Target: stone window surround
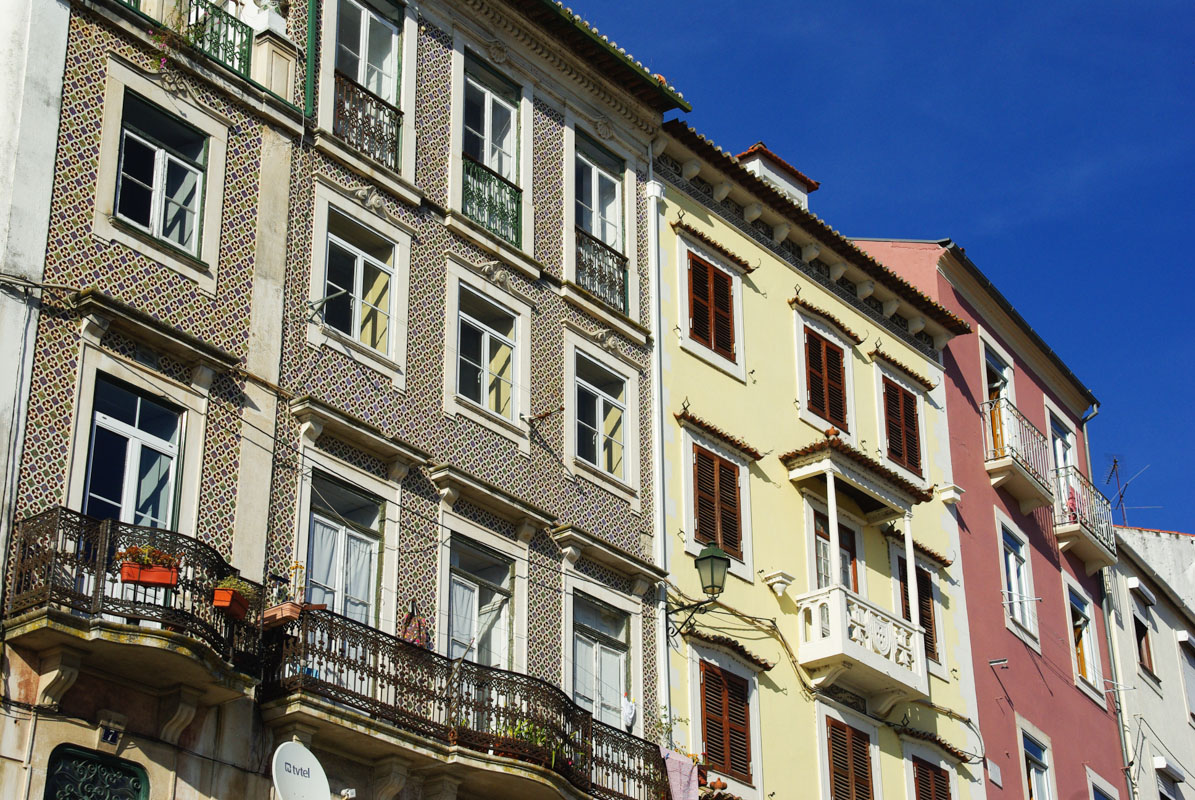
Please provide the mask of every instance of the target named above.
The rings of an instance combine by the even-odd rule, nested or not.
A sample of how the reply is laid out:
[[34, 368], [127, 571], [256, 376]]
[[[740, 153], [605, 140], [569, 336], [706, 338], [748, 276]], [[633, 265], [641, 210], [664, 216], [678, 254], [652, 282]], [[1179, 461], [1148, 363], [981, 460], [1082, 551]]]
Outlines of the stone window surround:
[[705, 751], [702, 727], [702, 698], [700, 661], [706, 661], [745, 680], [749, 688], [748, 711], [750, 719], [751, 769], [753, 784], [747, 784], [711, 769], [711, 775], [717, 775], [728, 784], [727, 791], [745, 800], [761, 800], [767, 797], [762, 762], [763, 740], [761, 734], [759, 700], [758, 667], [747, 662], [737, 655], [719, 647], [687, 638], [688, 688], [690, 709], [689, 742], [690, 752], [701, 753]]
[[1088, 788], [1088, 800], [1097, 800], [1095, 792], [1097, 790], [1112, 800], [1119, 800], [1119, 793], [1114, 784], [1108, 781], [1091, 769], [1091, 766], [1085, 766]]
[[[809, 328], [832, 344], [840, 348], [843, 353], [843, 378], [848, 430], [840, 430], [840, 438], [855, 447], [860, 427], [855, 401], [854, 346], [837, 328], [814, 315], [805, 313], [799, 307], [794, 305], [795, 337], [795, 374], [797, 397], [799, 404], [798, 417], [820, 433], [836, 425], [810, 411], [806, 383], [806, 352], [805, 329]], [[887, 466], [896, 466], [889, 463], [885, 451], [880, 460]], [[918, 478], [915, 485], [924, 485], [924, 478]], [[906, 470], [900, 470], [901, 475], [912, 475]]]
[[1023, 625], [1012, 617], [1010, 602], [1018, 599], [1004, 594], [1008, 581], [1005, 566], [1003, 536], [1005, 528], [1022, 543], [1024, 549], [1027, 590], [1026, 595], [1034, 595], [1035, 585], [1032, 553], [1033, 549], [1028, 536], [1012, 520], [998, 508], [994, 508], [995, 524], [997, 534], [1002, 613], [1006, 628], [1040, 655], [1041, 648], [1037, 609], [1038, 603], [1030, 597], [1021, 599], [1031, 604], [1031, 615], [1034, 621], [1032, 629]]
[[[802, 514], [806, 556], [807, 592], [817, 591], [815, 512], [819, 512], [829, 518], [829, 511], [825, 500], [808, 492], [801, 492], [804, 508]], [[869, 523], [844, 508], [840, 504], [837, 510], [837, 520], [840, 527], [845, 527], [853, 533], [855, 541], [856, 567], [858, 590], [853, 593], [866, 600], [868, 596], [867, 566], [864, 541], [864, 529]], [[833, 560], [831, 560], [831, 572], [833, 572]], [[838, 576], [832, 576], [836, 581]]]
[[870, 742], [869, 747], [871, 758], [872, 792], [872, 800], [883, 800], [883, 781], [878, 778], [881, 774], [878, 726], [869, 718], [858, 714], [836, 703], [830, 702], [820, 696], [816, 702], [817, 716], [817, 742], [816, 755], [819, 780], [819, 792], [818, 797], [822, 800], [830, 800], [831, 796], [827, 734], [827, 718], [834, 719], [868, 734]]
[[385, 500], [385, 517], [381, 526], [381, 539], [378, 544], [378, 579], [380, 583], [380, 595], [376, 596], [375, 618], [378, 629], [389, 634], [395, 634], [397, 630], [396, 610], [398, 601], [394, 588], [398, 583], [401, 487], [398, 483], [380, 478], [315, 447], [318, 434], [315, 428], [304, 425], [301, 430], [300, 462], [303, 466], [299, 487], [293, 534], [295, 561], [304, 565], [307, 559], [311, 506], [311, 470], [316, 469], [364, 492]]
[[918, 758], [944, 771], [948, 775], [950, 796], [952, 800], [960, 798], [955, 762], [929, 743], [906, 736], [901, 736], [902, 757], [904, 764], [904, 777], [906, 797], [916, 799], [914, 766], [913, 759]]
[[[1106, 707], [1106, 701], [1103, 692], [1103, 679], [1096, 611], [1097, 607], [1090, 594], [1064, 569], [1060, 574], [1062, 586], [1062, 593], [1068, 630], [1066, 638], [1076, 687], [1102, 707]], [[1070, 595], [1071, 591], [1086, 602], [1089, 628], [1088, 640], [1090, 647], [1087, 655], [1090, 670], [1095, 677], [1095, 684], [1078, 674], [1075, 646], [1070, 631], [1072, 623]]]
[[329, 210], [333, 209], [391, 242], [394, 246], [393, 264], [391, 268], [390, 355], [385, 355], [322, 322], [319, 313], [312, 313], [305, 326], [307, 343], [316, 348], [327, 347], [354, 361], [359, 361], [388, 378], [398, 391], [405, 391], [409, 313], [410, 265], [414, 230], [389, 215], [368, 211], [354, 195], [352, 191], [322, 176], [316, 175], [315, 186], [313, 234], [308, 300], [312, 307], [324, 298], [327, 254], [327, 233]]
[[[678, 335], [680, 348], [725, 373], [741, 383], [746, 384], [746, 335], [743, 317], [743, 290], [742, 271], [731, 265], [718, 253], [678, 231], [677, 236], [677, 266], [676, 279], [678, 308], [677, 319], [682, 332]], [[735, 354], [736, 358], [732, 361], [690, 338], [690, 326], [689, 309], [690, 299], [688, 274], [690, 253], [730, 276], [732, 281], [732, 293]]]
[[436, 652], [444, 654], [448, 651], [450, 567], [451, 563], [451, 543], [455, 539], [481, 545], [512, 561], [514, 569], [511, 616], [513, 627], [513, 642], [509, 670], [525, 674], [527, 667], [528, 618], [529, 614], [528, 585], [529, 537], [513, 540], [483, 527], [459, 515], [447, 503], [441, 502], [439, 512], [439, 528], [436, 532], [437, 541], [441, 543], [437, 555], [435, 641]]
[[750, 477], [750, 462], [741, 454], [712, 437], [704, 436], [687, 426], [682, 426], [680, 440], [681, 458], [678, 462], [681, 466], [683, 490], [685, 537], [684, 553], [695, 558], [706, 545], [697, 541], [695, 535], [695, 488], [693, 484], [693, 447], [699, 446], [716, 454], [739, 467], [739, 509], [743, 556], [742, 561], [731, 555], [728, 573], [749, 583], [755, 582], [752, 536]]
[[1016, 376], [1018, 371], [1012, 354], [1006, 350], [991, 334], [976, 322], [975, 327], [979, 349], [979, 387], [986, 401], [986, 390], [988, 355], [989, 350], [999, 361], [1004, 363], [1006, 384], [1005, 396], [1010, 403], [1016, 406]]
[[[147, 255], [198, 284], [202, 292], [214, 296], [218, 277], [228, 137], [232, 121], [215, 111], [168, 92], [139, 68], [113, 54], [108, 54], [92, 233], [101, 240], [118, 242]], [[120, 156], [124, 98], [126, 90], [130, 90], [203, 132], [208, 137], [198, 256], [192, 256], [117, 220], [115, 210], [115, 192]]]
[[1047, 766], [1047, 779], [1050, 789], [1050, 797], [1055, 799], [1059, 797], [1057, 790], [1057, 779], [1058, 765], [1053, 757], [1054, 753], [1050, 737], [1020, 714], [1015, 712], [1015, 725], [1017, 738], [1015, 760], [1018, 764], [1018, 770], [1021, 778], [1020, 785], [1024, 797], [1029, 797], [1028, 786], [1029, 775], [1026, 773], [1023, 736], [1027, 735], [1043, 747], [1047, 752], [1049, 759]]
[[[876, 392], [876, 410], [879, 451], [877, 460], [919, 488], [929, 489], [931, 485], [929, 481], [930, 470], [933, 463], [928, 457], [928, 422], [926, 414], [926, 392], [924, 388], [913, 383], [902, 373], [889, 367], [878, 358], [874, 360], [876, 366], [874, 380]], [[916, 399], [916, 405], [918, 424], [918, 435], [921, 457], [922, 474], [915, 473], [888, 457], [888, 440], [883, 381], [886, 378], [907, 391]]]
[[[929, 673], [945, 681], [950, 681], [946, 657], [945, 636], [946, 628], [943, 618], [945, 606], [942, 600], [942, 587], [939, 575], [939, 565], [918, 556], [914, 559], [916, 567], [922, 569], [929, 575], [933, 594], [935, 639], [937, 643], [937, 662], [926, 656], [925, 661]], [[903, 545], [888, 541], [889, 557], [892, 579], [892, 608], [899, 614], [902, 604], [899, 562], [906, 556]], [[921, 756], [932, 763], [933, 759]]]
[[[569, 326], [564, 329], [565, 417], [565, 458], [574, 476], [580, 476], [628, 502], [635, 513], [642, 512], [639, 429], [641, 409], [639, 391], [639, 366], [605, 351], [581, 330]], [[623, 459], [625, 476], [619, 478], [579, 458], [576, 453], [577, 408], [575, 376], [577, 352], [622, 378], [625, 382]]]
[[[448, 253], [446, 267], [443, 409], [448, 417], [466, 417], [495, 433], [515, 442], [523, 455], [530, 457], [529, 426], [525, 419], [531, 408], [531, 328], [532, 306], [530, 300], [498, 286], [481, 272], [481, 268], [452, 253]], [[514, 403], [513, 419], [508, 420], [460, 397], [457, 392], [459, 309], [459, 294], [462, 285], [510, 311], [515, 316], [515, 372], [512, 396]]]

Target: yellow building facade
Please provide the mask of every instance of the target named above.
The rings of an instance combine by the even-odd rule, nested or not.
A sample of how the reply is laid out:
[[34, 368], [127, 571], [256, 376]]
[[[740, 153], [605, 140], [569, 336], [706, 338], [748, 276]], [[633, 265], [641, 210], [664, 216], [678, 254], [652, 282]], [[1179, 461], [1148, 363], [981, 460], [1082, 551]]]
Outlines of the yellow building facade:
[[731, 556], [724, 591], [710, 604], [671, 613], [662, 691], [671, 704], [663, 713], [674, 747], [702, 759], [709, 778], [745, 800], [826, 800], [982, 798], [982, 746], [973, 721], [975, 702], [955, 509], [960, 493], [952, 482], [941, 351], [949, 339], [969, 333], [967, 325], [861, 252], [807, 210], [808, 193], [818, 186], [761, 145], [734, 159], [681, 122], [669, 122], [653, 144], [653, 178], [662, 188], [649, 210], [649, 233], [658, 271], [656, 306], [660, 418], [657, 429], [663, 565], [670, 575], [667, 603], [673, 610], [705, 599], [694, 561], [707, 546], [716, 545]]

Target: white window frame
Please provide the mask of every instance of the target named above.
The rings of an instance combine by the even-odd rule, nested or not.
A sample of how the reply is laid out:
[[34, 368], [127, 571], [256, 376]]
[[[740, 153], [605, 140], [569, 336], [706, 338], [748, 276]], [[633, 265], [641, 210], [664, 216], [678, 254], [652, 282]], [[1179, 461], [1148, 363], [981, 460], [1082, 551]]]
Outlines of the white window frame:
[[[347, 593], [345, 585], [345, 559], [350, 537], [366, 542], [370, 548], [371, 559], [369, 571], [372, 577], [371, 592], [368, 598], [368, 618], [364, 623], [375, 627], [380, 609], [377, 607], [378, 569], [385, 516], [378, 518], [379, 529], [372, 537], [337, 519], [331, 514], [316, 509], [311, 501], [316, 493], [310, 484], [314, 476], [306, 476], [311, 494], [307, 507], [308, 545], [303, 562], [307, 567], [305, 577], [308, 592], [313, 580], [310, 568], [311, 552], [311, 531], [317, 517], [327, 526], [337, 529], [336, 562], [333, 566], [333, 574], [337, 582], [333, 590], [334, 601], [329, 609], [348, 618], [344, 604]], [[340, 480], [351, 490], [360, 495], [370, 494]], [[317, 469], [332, 478], [336, 476]]]
[[[677, 298], [677, 319], [681, 330], [679, 341], [681, 349], [723, 372], [743, 384], [747, 383], [746, 361], [747, 349], [743, 307], [744, 301], [742, 272], [727, 263], [726, 259], [682, 233], [678, 233], [676, 274]], [[689, 282], [688, 274], [690, 253], [731, 278], [734, 333], [735, 357], [732, 361], [691, 338]]]
[[[1075, 685], [1101, 707], [1106, 707], [1106, 700], [1103, 694], [1103, 682], [1102, 665], [1099, 650], [1099, 639], [1095, 604], [1090, 594], [1068, 573], [1061, 571], [1062, 585], [1067, 624], [1067, 639]], [[1091, 678], [1080, 674], [1078, 668], [1077, 652], [1073, 640], [1073, 619], [1071, 597], [1072, 593], [1083, 601], [1087, 607], [1086, 612], [1088, 620], [1086, 639], [1088, 669], [1092, 674]]]
[[[933, 595], [934, 611], [934, 631], [937, 648], [938, 662], [926, 657], [924, 660], [930, 673], [945, 681], [949, 681], [949, 672], [947, 664], [947, 651], [944, 638], [946, 631], [943, 618], [945, 606], [942, 597], [942, 582], [939, 576], [940, 566], [915, 554], [915, 566], [929, 573]], [[890, 567], [892, 578], [892, 605], [895, 615], [899, 615], [903, 601], [901, 593], [901, 578], [906, 575], [900, 568], [900, 560], [905, 559], [905, 551], [903, 546], [890, 541], [888, 545]], [[917, 619], [912, 619], [908, 622], [913, 623]], [[913, 608], [909, 615], [913, 617]]]
[[[564, 402], [566, 422], [565, 439], [565, 462], [573, 467], [572, 473], [594, 483], [629, 503], [633, 512], [638, 513], [642, 510], [639, 430], [640, 424], [640, 394], [638, 366], [623, 357], [613, 355], [599, 347], [584, 330], [567, 322], [564, 333], [565, 373], [565, 393]], [[578, 353], [623, 379], [625, 387], [624, 426], [624, 475], [619, 478], [577, 456], [576, 434], [578, 415], [576, 392], [576, 360]]]
[[[452, 635], [452, 592], [454, 584], [459, 583], [469, 586], [473, 591], [473, 625], [474, 639], [465, 643], [466, 650], [463, 655], [466, 659], [477, 663], [477, 639], [481, 622], [480, 596], [483, 579], [458, 567], [453, 567], [451, 561], [452, 551], [457, 548], [468, 549], [484, 557], [491, 557], [488, 549], [480, 547], [466, 536], [450, 537], [446, 545], [449, 552], [448, 603], [448, 620], [447, 629], [448, 647], [443, 654], [452, 658], [452, 645], [460, 640]], [[514, 653], [513, 645], [515, 604], [514, 591], [514, 563], [496, 554], [493, 560], [506, 563], [511, 583], [510, 588], [496, 587], [501, 591], [505, 591], [509, 604], [506, 610], [506, 620], [505, 663], [486, 666], [495, 666], [502, 669], [509, 669], [513, 661]]]
[[96, 379], [99, 373], [115, 378], [151, 395], [159, 396], [181, 409], [178, 455], [175, 461], [171, 530], [192, 537], [196, 536], [209, 392], [209, 385], [199, 382], [188, 386], [171, 380], [132, 361], [100, 348], [98, 342], [85, 339], [80, 343], [80, 363], [75, 398], [76, 413], [72, 425], [68, 479], [64, 494], [68, 507], [82, 509], [87, 488]]
[[[478, 162], [513, 185], [523, 188], [519, 169], [518, 148], [519, 132], [521, 125], [519, 114], [519, 105], [502, 97], [493, 89], [485, 83], [476, 79], [467, 68], [465, 74], [465, 82], [466, 94], [470, 88], [483, 93], [483, 131], [473, 131], [481, 137], [483, 148], [482, 159]], [[512, 152], [506, 153], [511, 164], [510, 175], [503, 175], [490, 161], [489, 154], [496, 146], [494, 140], [493, 122], [494, 110], [496, 105], [505, 109], [511, 116], [514, 127], [512, 134]]]
[[[820, 513], [829, 519], [829, 508], [824, 500], [807, 491], [802, 493], [804, 504], [803, 514], [807, 571], [807, 591], [814, 591], [818, 590], [815, 512]], [[854, 591], [847, 587], [842, 587], [855, 595], [866, 600], [868, 596], [867, 565], [864, 549], [863, 532], [866, 522], [862, 519], [845, 510], [840, 506], [837, 512], [839, 526], [850, 531], [854, 537], [855, 555], [858, 590]]]
[[[368, 65], [369, 27], [371, 20], [375, 20], [391, 31], [393, 63], [390, 65], [394, 81], [393, 96], [388, 98], [381, 92], [374, 93], [397, 108], [400, 91], [401, 73], [401, 39], [399, 29], [395, 22], [383, 16], [369, 4], [355, 0], [331, 0], [337, 4], [344, 3], [356, 7], [361, 16], [361, 24], [358, 33], [363, 46], [363, 52], [355, 55], [359, 61], [357, 74], [348, 76], [358, 84], [368, 89], [367, 75]], [[338, 24], [331, 30], [335, 31], [333, 42], [335, 49], [333, 65], [340, 49], [340, 29]]]
[[[859, 434], [860, 420], [856, 412], [854, 364], [854, 345], [843, 336], [838, 329], [815, 315], [804, 313], [799, 306], [794, 306], [795, 335], [796, 395], [799, 404], [798, 417], [820, 433], [836, 425], [809, 410], [806, 371], [806, 345], [805, 328], [809, 328], [832, 344], [840, 348], [843, 353], [845, 402], [847, 409], [847, 423], [850, 430], [841, 430], [840, 438], [854, 445]], [[884, 463], [894, 467], [887, 459], [885, 449], [883, 459]], [[924, 478], [918, 478], [915, 483], [924, 484]], [[897, 467], [904, 474], [913, 475], [905, 470]]]
[[912, 759], [917, 758], [947, 772], [951, 800], [960, 800], [956, 763], [945, 756], [936, 748], [924, 742], [901, 735], [901, 740], [906, 796], [909, 800], [917, 800], [914, 763]]
[[[511, 619], [512, 645], [509, 655], [510, 671], [526, 673], [528, 628], [527, 612], [528, 606], [528, 571], [529, 549], [526, 545], [478, 525], [455, 512], [446, 503], [441, 502], [439, 511], [441, 532], [451, 531], [451, 538], [484, 547], [513, 562], [513, 570]], [[437, 548], [436, 653], [448, 653], [449, 616], [451, 573], [451, 539]]]
[[1114, 785], [1092, 770], [1090, 766], [1085, 766], [1085, 771], [1088, 787], [1088, 800], [1100, 800], [1096, 795], [1097, 790], [1101, 793], [1109, 800], [1119, 800], [1119, 791]]
[[[927, 456], [926, 392], [923, 387], [916, 386], [900, 372], [889, 368], [877, 359], [874, 383], [876, 391], [876, 421], [880, 444], [880, 451], [883, 465], [920, 487], [928, 487], [931, 461]], [[921, 457], [921, 474], [914, 473], [903, 465], [891, 460], [888, 455], [888, 430], [886, 424], [884, 394], [884, 382], [885, 378], [911, 394], [915, 399], [916, 411], [918, 419], [918, 440]], [[803, 346], [798, 358], [804, 358]]]
[[[376, 627], [385, 633], [396, 634], [398, 601], [396, 590], [400, 558], [399, 549], [401, 487], [398, 483], [386, 480], [338, 458], [314, 446], [314, 442], [305, 437], [301, 444], [300, 457], [303, 464], [332, 476], [366, 494], [375, 496], [385, 501], [385, 518], [380, 521], [380, 540], [374, 556], [380, 560], [380, 569], [375, 565], [380, 587], [373, 615]], [[309, 531], [311, 512], [311, 470], [304, 469], [302, 478], [299, 482], [297, 504], [293, 530], [294, 552], [305, 560], [309, 551]]]
[[[532, 314], [530, 301], [497, 286], [482, 276], [481, 268], [450, 252], [447, 259], [443, 397], [445, 414], [456, 417], [465, 417], [498, 434], [516, 442], [524, 455], [530, 456], [529, 428], [526, 418], [530, 413], [531, 347], [530, 323]], [[458, 364], [459, 299], [462, 286], [510, 312], [515, 316], [513, 402], [512, 418], [507, 419], [457, 394]]]
[[869, 748], [871, 760], [872, 790], [872, 800], [883, 800], [885, 782], [881, 776], [878, 726], [869, 718], [862, 716], [843, 706], [829, 701], [819, 696], [816, 702], [817, 723], [816, 752], [819, 782], [819, 800], [831, 800], [832, 787], [830, 782], [827, 719], [833, 719], [867, 733], [870, 741]]
[[738, 676], [747, 682], [748, 696], [749, 730], [751, 747], [751, 773], [754, 784], [748, 784], [712, 769], [708, 772], [722, 778], [728, 785], [727, 791], [746, 800], [762, 800], [767, 797], [762, 762], [763, 741], [761, 735], [760, 704], [758, 678], [758, 669], [727, 651], [698, 642], [693, 639], [686, 639], [687, 646], [690, 723], [689, 751], [695, 753], [705, 753], [702, 725], [702, 694], [700, 665], [702, 661], [710, 662], [722, 670]]
[[710, 451], [739, 467], [739, 490], [740, 524], [742, 540], [742, 560], [730, 555], [728, 573], [749, 583], [755, 582], [752, 536], [749, 462], [740, 454], [726, 447], [716, 440], [699, 434], [686, 425], [680, 432], [681, 458], [677, 463], [682, 465], [685, 532], [685, 553], [695, 558], [705, 546], [695, 538], [695, 488], [693, 484], [693, 449], [695, 445]]
[[1025, 760], [1024, 737], [1027, 736], [1043, 747], [1047, 755], [1045, 775], [1050, 796], [1046, 798], [1038, 797], [1034, 800], [1059, 800], [1057, 785], [1057, 769], [1054, 757], [1054, 751], [1050, 738], [1042, 731], [1018, 713], [1015, 715], [1017, 738], [1017, 747], [1016, 752], [1021, 778], [1022, 797], [1029, 798], [1029, 782], [1031, 778], [1026, 769]]
[[322, 313], [309, 314], [306, 330], [307, 343], [314, 348], [328, 348], [381, 374], [400, 392], [405, 390], [409, 319], [410, 264], [414, 230], [389, 217], [374, 213], [362, 206], [349, 189], [317, 175], [315, 187], [312, 252], [308, 295], [309, 309], [317, 307], [324, 300], [327, 272], [328, 213], [333, 210], [392, 243], [394, 247], [393, 265], [388, 270], [391, 276], [390, 341], [389, 354], [384, 354], [331, 326], [324, 324]]
[[[228, 136], [232, 121], [180, 95], [171, 94], [130, 63], [110, 53], [107, 63], [103, 113], [92, 231], [102, 241], [116, 241], [148, 256], [196, 283], [201, 292], [215, 296], [219, 265]], [[115, 203], [123, 140], [124, 99], [126, 91], [131, 91], [168, 114], [175, 116], [207, 136], [206, 160], [195, 253], [189, 254], [177, 246], [160, 239], [133, 223], [117, 216]]]
[[[1039, 653], [1041, 652], [1038, 614], [1032, 563], [1032, 549], [1029, 539], [1019, 527], [1004, 513], [996, 508], [995, 512], [1001, 582], [1000, 587], [1000, 598], [1006, 627], [1015, 635]], [[1023, 546], [1024, 562], [1024, 581], [1027, 585], [1022, 587], [1025, 597], [1017, 598], [1008, 594], [1009, 578], [1005, 561], [1004, 533], [1006, 529]], [[1023, 622], [1012, 613], [1012, 604], [1019, 600], [1022, 604], [1022, 608], [1028, 609], [1027, 622]]]
[[978, 384], [981, 390], [982, 402], [987, 402], [987, 367], [989, 350], [1004, 366], [1004, 375], [1006, 386], [1004, 395], [1011, 404], [1016, 405], [1015, 377], [1017, 372], [1014, 359], [1011, 353], [1007, 350], [994, 338], [990, 332], [977, 325], [976, 329], [980, 360], [979, 359], [980, 380]]
[[[456, 390], [457, 397], [476, 406], [484, 411], [508, 422], [514, 422], [515, 416], [519, 411], [515, 402], [515, 386], [523, 376], [519, 372], [517, 367], [519, 348], [517, 339], [507, 336], [466, 311], [458, 308], [457, 323], [457, 339], [456, 343], [458, 378]], [[510, 405], [509, 414], [504, 414], [488, 406], [481, 400], [473, 400], [462, 393], [460, 385], [460, 363], [467, 360], [462, 350], [461, 340], [463, 336], [463, 330], [466, 325], [478, 333], [481, 338], [481, 363], [468, 362], [479, 371], [484, 385], [495, 379], [509, 383]], [[511, 373], [509, 379], [491, 371], [489, 363], [492, 356], [492, 347], [494, 343], [507, 348], [511, 355]], [[468, 293], [485, 303], [489, 299], [466, 288], [460, 288], [461, 295]], [[499, 308], [500, 313], [509, 313], [512, 328], [517, 327], [515, 314], [504, 308]]]
[[[121, 146], [116, 189], [118, 200], [125, 183], [124, 164], [127, 152], [126, 141], [131, 138], [144, 147], [153, 151], [154, 156], [153, 183], [148, 186], [135, 179], [131, 179], [151, 192], [150, 225], [146, 226], [120, 213], [118, 202], [115, 209], [116, 216], [123, 222], [139, 229], [170, 247], [176, 248], [192, 256], [197, 256], [202, 237], [203, 219], [203, 198], [206, 193], [206, 171], [173, 154], [169, 149], [146, 138], [123, 124], [122, 118]], [[164, 230], [165, 186], [168, 168], [173, 163], [196, 177], [198, 197], [192, 210], [195, 216], [195, 224], [192, 246], [188, 248], [166, 237]]]
[[[629, 646], [627, 657], [630, 662], [630, 685], [624, 688], [630, 698], [644, 698], [643, 626], [642, 621], [643, 605], [636, 597], [625, 595], [576, 570], [576, 562], [566, 559], [563, 563], [563, 610], [565, 623], [562, 627], [562, 651], [564, 655], [562, 673], [562, 690], [571, 698], [574, 688], [573, 665], [574, 614], [573, 602], [576, 592], [592, 597], [628, 615]], [[632, 734], [643, 736], [645, 714], [651, 713], [639, 699], [636, 704], [636, 713], [632, 728]]]

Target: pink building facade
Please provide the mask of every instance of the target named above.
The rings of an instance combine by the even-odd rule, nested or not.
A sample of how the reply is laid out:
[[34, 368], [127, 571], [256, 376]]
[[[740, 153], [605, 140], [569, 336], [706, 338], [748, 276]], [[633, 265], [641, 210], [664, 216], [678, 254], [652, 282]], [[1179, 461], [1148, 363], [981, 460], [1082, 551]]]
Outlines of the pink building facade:
[[1086, 426], [1099, 406], [1095, 398], [953, 241], [856, 241], [860, 247], [968, 322], [978, 334], [953, 340], [943, 349], [954, 486], [938, 488], [955, 496], [979, 714], [978, 722], [985, 747], [985, 783], [989, 800], [1121, 800], [1126, 798], [1116, 714], [1109, 693], [1113, 670], [1107, 642], [1102, 569], [1116, 562], [1116, 549], [1108, 500], [1092, 485]]

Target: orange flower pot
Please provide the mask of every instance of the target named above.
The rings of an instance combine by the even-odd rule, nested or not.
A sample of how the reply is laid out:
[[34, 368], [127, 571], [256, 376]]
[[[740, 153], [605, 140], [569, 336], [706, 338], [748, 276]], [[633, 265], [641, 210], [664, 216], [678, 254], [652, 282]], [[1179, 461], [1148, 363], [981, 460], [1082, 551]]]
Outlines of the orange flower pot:
[[178, 567], [148, 566], [126, 561], [121, 563], [121, 581], [145, 586], [173, 587], [178, 585]]
[[247, 598], [232, 588], [215, 588], [213, 596], [213, 603], [214, 607], [223, 609], [225, 614], [229, 617], [236, 620], [243, 620], [248, 610], [249, 602]]

